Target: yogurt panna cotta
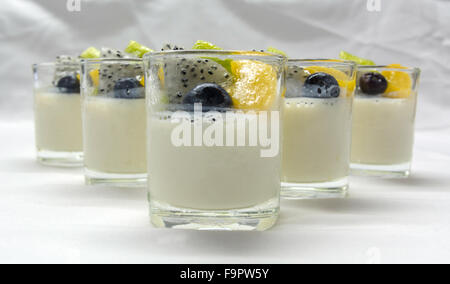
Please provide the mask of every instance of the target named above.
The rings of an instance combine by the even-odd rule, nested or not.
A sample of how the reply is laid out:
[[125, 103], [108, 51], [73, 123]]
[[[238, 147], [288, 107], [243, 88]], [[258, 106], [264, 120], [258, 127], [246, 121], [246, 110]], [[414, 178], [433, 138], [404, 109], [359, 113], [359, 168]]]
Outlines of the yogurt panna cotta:
[[111, 49], [103, 48], [100, 53], [101, 59], [91, 59], [85, 62], [83, 69], [83, 98], [82, 107], [86, 180], [87, 184], [107, 184], [119, 186], [145, 186], [147, 178], [146, 143], [146, 131], [145, 98], [142, 59], [132, 58], [125, 53]]
[[354, 110], [352, 149], [352, 169], [356, 174], [383, 176], [409, 176], [410, 172], [413, 150], [415, 117], [416, 113], [418, 78], [421, 70], [405, 68], [399, 65], [391, 65], [386, 67], [368, 66], [360, 66], [358, 74], [357, 95], [355, 99]]
[[71, 94], [61, 93], [56, 89], [42, 89], [35, 92], [35, 113], [36, 143], [39, 150], [59, 152], [78, 153], [82, 152], [81, 117], [81, 99], [79, 93], [75, 93]]
[[[253, 52], [249, 53], [217, 51], [175, 51], [148, 55], [145, 61], [149, 83], [147, 87], [148, 109], [149, 188], [152, 223], [158, 227], [210, 230], [264, 230], [272, 227], [278, 217], [279, 206], [281, 159], [278, 142], [280, 135], [279, 115], [283, 57], [264, 53]], [[267, 138], [272, 134], [270, 143], [261, 143], [261, 137]], [[268, 119], [268, 123], [264, 123], [264, 114]]]
[[91, 96], [86, 98], [83, 104], [83, 112], [85, 124], [85, 165], [90, 171], [108, 174], [124, 174], [129, 175], [146, 173], [146, 131], [145, 108], [145, 99], [127, 99]]
[[78, 59], [67, 56], [60, 56], [55, 63], [33, 65], [33, 69], [35, 78], [34, 101], [35, 127], [36, 148], [38, 152], [38, 161], [46, 165], [59, 166], [81, 166], [83, 157], [81, 110], [81, 106], [79, 72], [80, 67]]
[[310, 61], [290, 60], [288, 64], [287, 81], [287, 89], [283, 112], [283, 125], [282, 196], [286, 198], [295, 199], [340, 197], [345, 196], [348, 185], [348, 180], [350, 161], [351, 121], [353, 94], [355, 87], [355, 64], [348, 62], [325, 61], [314, 60]]
[[[151, 200], [161, 206], [164, 205], [199, 210], [221, 211], [250, 208], [260, 205], [276, 205], [279, 191], [280, 155], [270, 158], [261, 158], [261, 152], [265, 149], [260, 146], [226, 147], [226, 134], [221, 141], [222, 147], [207, 146], [203, 141], [200, 146], [174, 146], [171, 139], [173, 134], [179, 126], [173, 119], [173, 112], [156, 114], [150, 118], [149, 157], [149, 167], [151, 175], [150, 184]], [[213, 127], [221, 127], [225, 133], [233, 133], [235, 139], [248, 141], [250, 124], [258, 118], [244, 115], [238, 118], [238, 113], [229, 112], [227, 117], [234, 122], [227, 121], [224, 114], [205, 115], [192, 122], [189, 116], [184, 117], [189, 128], [189, 132], [194, 133], [194, 124], [201, 125], [204, 130]], [[245, 129], [243, 133], [238, 130], [238, 119], [245, 120]]]

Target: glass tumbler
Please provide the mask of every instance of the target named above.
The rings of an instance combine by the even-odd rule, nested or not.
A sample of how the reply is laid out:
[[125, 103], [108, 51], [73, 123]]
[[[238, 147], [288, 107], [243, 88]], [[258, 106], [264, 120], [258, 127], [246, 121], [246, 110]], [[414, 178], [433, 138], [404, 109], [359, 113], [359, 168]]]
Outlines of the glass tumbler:
[[149, 194], [151, 221], [157, 227], [174, 228], [178, 229], [263, 231], [275, 225], [279, 212], [281, 152], [280, 147], [280, 118], [281, 94], [284, 87], [284, 57], [267, 53], [232, 51], [173, 51], [147, 54], [144, 59], [147, 83], [148, 148]]
[[86, 183], [90, 185], [101, 184], [122, 187], [145, 187], [147, 179], [146, 140], [146, 119], [143, 62], [139, 59], [92, 59], [84, 61], [82, 68], [82, 107], [83, 129], [85, 160], [85, 175]]
[[386, 177], [406, 177], [410, 175], [413, 154], [414, 134], [418, 89], [420, 74], [420, 69], [388, 66], [360, 66], [358, 71], [357, 86], [357, 91], [354, 104], [354, 111], [351, 165], [353, 174], [360, 175]]
[[35, 128], [35, 137], [37, 152], [37, 159], [42, 164], [51, 166], [74, 167], [82, 166], [83, 162], [82, 128], [81, 113], [80, 81], [79, 76], [80, 64], [44, 63], [42, 64], [36, 64], [32, 66], [34, 77], [34, 106]]
[[350, 167], [351, 130], [352, 107], [355, 85], [356, 65], [352, 62], [332, 60], [293, 60], [288, 61], [286, 85], [287, 89], [284, 101], [283, 120], [283, 149], [282, 172], [282, 197], [289, 199], [331, 198], [346, 197], [349, 184], [348, 179]]

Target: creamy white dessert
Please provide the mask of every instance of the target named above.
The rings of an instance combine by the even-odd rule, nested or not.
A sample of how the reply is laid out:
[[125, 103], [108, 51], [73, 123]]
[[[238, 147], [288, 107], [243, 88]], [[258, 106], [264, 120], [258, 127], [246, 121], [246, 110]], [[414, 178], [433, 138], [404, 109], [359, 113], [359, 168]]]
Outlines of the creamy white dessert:
[[[150, 196], [152, 201], [175, 207], [199, 210], [224, 210], [248, 208], [264, 204], [272, 200], [277, 204], [280, 187], [280, 153], [273, 157], [264, 158], [260, 155], [264, 147], [258, 146], [249, 146], [237, 147], [217, 146], [209, 147], [204, 145], [188, 147], [184, 146], [176, 147], [171, 138], [174, 131], [179, 124], [170, 122], [171, 113], [163, 113], [149, 117], [149, 170], [150, 176], [149, 180]], [[245, 131], [237, 131], [236, 122], [228, 123], [223, 120], [219, 122], [210, 120], [201, 122], [204, 130], [214, 124], [224, 129], [227, 134], [229, 130], [234, 133], [235, 141], [243, 139], [249, 140], [249, 121], [247, 120]], [[227, 145], [225, 136], [222, 145]], [[188, 122], [193, 124], [198, 122]]]
[[36, 146], [39, 151], [68, 152], [83, 152], [81, 109], [81, 98], [79, 94], [68, 94], [49, 89], [35, 90], [34, 101], [35, 125]]
[[83, 104], [84, 141], [85, 161], [85, 165], [88, 170], [104, 173], [119, 174], [142, 174], [147, 172], [146, 161], [146, 120], [145, 99], [124, 99], [104, 97], [89, 96], [84, 99]]
[[[146, 54], [146, 92], [148, 107], [148, 183], [151, 221], [157, 227], [184, 229], [234, 231], [262, 231], [271, 228], [275, 223], [279, 215], [281, 183], [280, 109], [281, 93], [284, 86], [283, 69], [284, 58], [257, 52], [246, 53], [222, 51], [174, 51], [166, 53]], [[206, 45], [201, 40], [196, 47]]]
[[353, 132], [351, 161], [354, 172], [358, 174], [384, 176], [409, 176], [411, 167], [414, 139], [414, 129], [417, 99], [417, 82], [421, 70], [414, 68], [407, 68], [397, 64], [378, 67], [367, 66], [359, 67], [357, 93], [354, 106]]
[[348, 176], [349, 170], [351, 130], [351, 120], [352, 98], [330, 98], [324, 99], [299, 97], [299, 98], [285, 98], [283, 121], [283, 148], [282, 171], [282, 181], [288, 183], [299, 183], [303, 184], [329, 182], [343, 179]]
[[409, 163], [412, 157], [414, 138], [414, 129], [416, 102], [416, 94], [412, 94], [409, 98], [396, 98], [374, 97], [360, 95], [355, 98], [354, 107], [352, 148], [351, 163], [360, 164], [383, 165], [395, 165]]

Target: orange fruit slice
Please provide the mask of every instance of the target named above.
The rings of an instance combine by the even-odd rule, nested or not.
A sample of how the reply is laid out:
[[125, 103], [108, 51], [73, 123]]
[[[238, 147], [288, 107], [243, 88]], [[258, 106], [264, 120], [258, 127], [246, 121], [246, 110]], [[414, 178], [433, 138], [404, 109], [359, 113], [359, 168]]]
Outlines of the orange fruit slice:
[[[383, 71], [382, 74], [388, 82], [388, 87], [383, 96], [390, 98], [407, 98], [411, 95], [412, 91], [412, 78], [408, 73], [400, 71]], [[397, 64], [387, 65], [388, 68], [407, 69], [401, 65]]]
[[99, 70], [91, 70], [93, 71], [89, 71], [91, 72], [89, 73], [92, 80], [94, 86], [98, 86], [99, 84]]
[[277, 73], [272, 66], [261, 62], [248, 60], [231, 61], [231, 69], [235, 79], [234, 84], [227, 90], [230, 94], [235, 108], [247, 110], [266, 110], [270, 109], [277, 96], [277, 88], [278, 86]]
[[[99, 70], [93, 70], [90, 72], [90, 76], [92, 80], [93, 84], [93, 85], [97, 87], [99, 84]], [[80, 82], [81, 77], [80, 74], [77, 74], [77, 78]]]

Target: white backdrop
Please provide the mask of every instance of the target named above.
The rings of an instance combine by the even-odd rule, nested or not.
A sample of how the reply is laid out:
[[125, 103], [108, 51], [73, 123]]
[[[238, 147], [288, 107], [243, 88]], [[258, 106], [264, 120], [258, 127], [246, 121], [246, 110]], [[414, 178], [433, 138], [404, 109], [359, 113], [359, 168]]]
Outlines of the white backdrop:
[[[448, 262], [450, 258], [450, 174], [450, 93], [450, 0], [382, 0], [381, 12], [369, 12], [366, 8], [367, 0], [100, 0], [81, 1], [81, 12], [67, 12], [65, 0], [2, 0], [0, 11], [0, 180], [0, 262], [60, 262], [75, 263], [108, 262], [117, 263], [126, 262], [291, 263], [309, 263]], [[131, 38], [157, 48], [168, 41], [188, 47], [197, 39], [209, 40], [229, 49], [259, 49], [274, 46], [284, 50], [294, 57], [336, 57], [342, 49], [371, 58], [379, 63], [400, 63], [423, 68], [413, 175], [409, 180], [351, 179], [351, 198], [338, 200], [283, 201], [280, 221], [274, 229], [263, 233], [233, 233], [156, 230], [149, 225], [145, 189], [130, 190], [84, 187], [82, 169], [56, 169], [39, 166], [34, 160], [31, 63], [53, 60], [56, 55], [79, 52], [91, 45], [124, 48]]]
[[76, 54], [89, 46], [109, 46], [123, 49], [129, 40], [134, 39], [157, 49], [164, 43], [171, 42], [189, 47], [198, 39], [208, 40], [229, 49], [262, 49], [273, 45], [288, 52], [292, 57], [309, 58], [337, 57], [340, 50], [346, 50], [371, 58], [380, 64], [389, 63], [401, 63], [405, 65], [421, 67], [423, 71], [419, 110], [418, 129], [450, 126], [450, 117], [448, 110], [450, 103], [450, 0], [381, 0], [381, 12], [368, 12], [366, 0], [94, 0], [81, 0], [81, 12], [69, 12], [66, 7], [66, 0], [5, 0], [0, 6], [0, 79], [3, 93], [0, 97], [0, 119], [31, 119], [31, 63], [52, 61], [56, 55], [71, 53]]

